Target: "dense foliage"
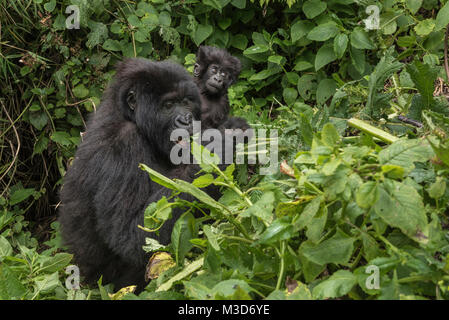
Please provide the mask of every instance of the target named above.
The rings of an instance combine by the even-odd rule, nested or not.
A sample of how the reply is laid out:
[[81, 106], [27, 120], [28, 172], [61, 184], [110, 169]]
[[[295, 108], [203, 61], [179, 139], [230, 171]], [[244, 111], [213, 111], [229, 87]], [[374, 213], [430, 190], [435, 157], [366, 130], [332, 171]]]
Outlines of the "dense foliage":
[[[327, 299], [449, 299], [449, 187], [449, 121], [447, 49], [446, 27], [449, 23], [449, 2], [434, 0], [329, 0], [248, 1], [244, 0], [119, 1], [113, 0], [0, 0], [0, 138], [2, 143], [0, 173], [0, 299], [149, 299]], [[257, 165], [233, 165], [223, 172], [212, 162], [202, 163], [203, 172], [192, 184], [166, 178], [142, 164], [152, 179], [173, 190], [173, 197], [151, 204], [145, 212], [145, 230], [155, 230], [170, 216], [172, 206], [185, 206], [186, 212], [173, 229], [172, 242], [167, 248], [150, 239], [143, 249], [154, 254], [148, 267], [148, 276], [155, 279], [139, 297], [119, 288], [81, 286], [81, 290], [67, 290], [65, 269], [73, 259], [60, 243], [56, 219], [58, 199], [62, 178], [84, 131], [86, 116], [96, 108], [117, 60], [137, 56], [159, 60], [172, 58], [192, 70], [196, 51], [200, 43], [222, 47], [241, 59], [244, 67], [239, 80], [229, 91], [233, 114], [245, 117], [254, 128], [277, 129], [279, 137], [279, 165], [274, 175], [260, 175]], [[80, 29], [67, 29], [68, 5], [77, 5], [80, 15]], [[200, 190], [212, 183], [223, 186], [223, 196], [217, 203]], [[377, 267], [380, 286], [371, 285], [369, 266]], [[191, 193], [198, 200], [191, 204], [176, 198], [179, 192]], [[192, 209], [203, 211], [204, 217], [194, 219]]]

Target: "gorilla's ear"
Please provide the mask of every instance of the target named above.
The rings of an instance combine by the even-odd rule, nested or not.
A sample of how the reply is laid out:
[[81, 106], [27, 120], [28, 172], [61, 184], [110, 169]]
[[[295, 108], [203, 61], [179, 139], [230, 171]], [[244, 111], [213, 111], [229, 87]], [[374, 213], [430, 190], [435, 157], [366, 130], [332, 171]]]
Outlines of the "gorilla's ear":
[[199, 63], [195, 63], [194, 67], [193, 74], [195, 77], [199, 77], [201, 72], [201, 67]]
[[135, 110], [137, 103], [137, 99], [135, 90], [131, 89], [127, 92], [126, 100], [128, 107], [133, 111]]

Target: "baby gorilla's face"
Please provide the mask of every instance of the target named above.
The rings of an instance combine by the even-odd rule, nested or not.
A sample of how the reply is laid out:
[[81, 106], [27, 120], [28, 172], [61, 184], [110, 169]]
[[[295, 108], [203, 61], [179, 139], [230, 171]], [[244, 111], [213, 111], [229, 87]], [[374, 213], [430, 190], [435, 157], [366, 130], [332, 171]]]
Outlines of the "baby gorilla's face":
[[205, 84], [206, 88], [210, 94], [217, 94], [223, 92], [228, 86], [230, 78], [230, 75], [228, 71], [216, 64], [210, 64], [205, 74]]

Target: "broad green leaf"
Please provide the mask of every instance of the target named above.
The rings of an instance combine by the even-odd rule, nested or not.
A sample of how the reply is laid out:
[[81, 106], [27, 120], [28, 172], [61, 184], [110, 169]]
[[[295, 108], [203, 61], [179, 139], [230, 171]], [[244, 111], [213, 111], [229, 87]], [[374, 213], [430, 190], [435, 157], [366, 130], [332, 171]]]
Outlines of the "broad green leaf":
[[214, 177], [212, 174], [208, 173], [209, 174], [205, 174], [195, 179], [192, 183], [195, 186], [199, 188], [203, 188], [209, 186], [214, 181]]
[[322, 105], [326, 103], [333, 95], [335, 92], [337, 88], [336, 82], [332, 79], [324, 79], [319, 82], [316, 94], [316, 96], [318, 104]]
[[317, 197], [316, 197], [304, 207], [303, 211], [300, 214], [298, 219], [293, 221], [293, 224], [296, 230], [301, 230], [308, 226], [314, 217], [317, 213], [323, 200], [323, 197], [319, 196]]
[[191, 213], [187, 212], [180, 217], [176, 222], [173, 228], [171, 237], [171, 241], [175, 255], [175, 259], [178, 265], [183, 263], [184, 258], [186, 254], [193, 246], [189, 240], [196, 237], [197, 231], [195, 219]]
[[427, 140], [415, 139], [410, 139], [406, 140], [399, 140], [395, 142], [386, 148], [379, 152], [379, 163], [384, 164], [395, 165], [400, 166], [406, 169], [414, 169], [414, 162], [424, 162], [430, 159], [434, 154], [432, 149]]
[[337, 270], [332, 276], [318, 284], [313, 290], [313, 297], [316, 299], [337, 298], [346, 295], [353, 287], [357, 282], [356, 276], [347, 270]]
[[440, 9], [436, 17], [435, 28], [436, 31], [440, 30], [446, 27], [449, 23], [449, 2], [446, 2], [444, 6]]
[[294, 233], [294, 229], [289, 216], [285, 216], [275, 220], [261, 235], [257, 243], [269, 244], [274, 243], [281, 240], [285, 240], [291, 238]]
[[352, 46], [357, 49], [367, 49], [371, 50], [376, 48], [376, 47], [369, 37], [368, 33], [363, 29], [359, 27], [357, 27], [351, 32], [350, 37], [351, 46]]
[[203, 42], [211, 35], [213, 31], [213, 27], [212, 25], [208, 25], [198, 24], [196, 31], [194, 33], [192, 38], [196, 45], [198, 46]]
[[430, 185], [430, 186], [428, 190], [429, 196], [434, 199], [438, 199], [442, 197], [445, 193], [446, 189], [446, 181], [441, 177], [437, 177], [436, 181]]
[[38, 276], [33, 279], [34, 280], [35, 294], [40, 293], [42, 294], [47, 293], [53, 290], [58, 286], [60, 285], [58, 271], [53, 272], [55, 273], [50, 274], [46, 274]]
[[4, 263], [0, 263], [0, 299], [6, 300], [19, 299], [23, 297], [27, 291], [27, 290], [19, 279], [14, 271]]
[[321, 132], [321, 141], [327, 146], [333, 148], [336, 146], [340, 139], [340, 135], [335, 127], [332, 123], [328, 123], [323, 126], [323, 128]]
[[275, 197], [274, 192], [268, 191], [261, 196], [261, 198], [250, 207], [239, 215], [242, 217], [246, 217], [253, 216], [257, 217], [266, 222], [269, 223], [273, 220], [273, 213]]
[[306, 1], [305, 1], [302, 8], [304, 13], [308, 19], [312, 19], [319, 15], [326, 10], [327, 6], [326, 2], [318, 0], [308, 0]]
[[390, 226], [399, 228], [402, 232], [417, 242], [427, 243], [429, 236], [429, 228], [426, 213], [422, 199], [419, 193], [411, 186], [392, 180], [386, 179], [379, 187], [379, 197], [374, 206], [376, 214], [384, 220]]
[[203, 228], [204, 233], [213, 249], [217, 251], [220, 251], [220, 247], [218, 243], [218, 239], [217, 234], [214, 233], [211, 226], [209, 225], [204, 225]]
[[293, 43], [299, 40], [309, 33], [312, 28], [313, 30], [314, 25], [313, 23], [307, 20], [300, 20], [298, 21], [292, 25], [291, 30], [291, 39]]
[[269, 51], [269, 47], [266, 45], [255, 45], [250, 47], [245, 50], [244, 50], [243, 54], [246, 55], [262, 53]]
[[314, 28], [308, 33], [307, 38], [314, 41], [325, 41], [336, 36], [338, 34], [339, 30], [339, 29], [335, 22], [326, 22], [328, 23], [321, 24]]
[[424, 64], [418, 61], [415, 61], [411, 64], [407, 65], [406, 69], [419, 92], [425, 108], [429, 108], [435, 103], [433, 94], [434, 88], [434, 82], [437, 77], [437, 70], [429, 65], [428, 64]]
[[428, 35], [434, 30], [435, 26], [435, 20], [431, 19], [427, 19], [420, 21], [414, 28], [414, 29], [419, 36], [426, 36]]
[[245, 50], [247, 46], [248, 40], [245, 35], [241, 34], [236, 34], [238, 35], [233, 36], [231, 40], [231, 46], [241, 50]]
[[342, 58], [347, 48], [347, 45], [349, 40], [347, 35], [343, 33], [339, 33], [334, 39], [334, 51], [337, 58], [340, 59]]
[[423, 0], [405, 0], [405, 4], [412, 14], [416, 14], [417, 12], [420, 8], [422, 4]]
[[16, 190], [11, 194], [9, 203], [11, 206], [19, 203], [25, 200], [32, 195], [35, 191], [35, 189], [33, 188], [28, 188], [24, 189], [18, 189]]
[[6, 238], [1, 235], [0, 236], [0, 258], [2, 258], [6, 256], [10, 256], [12, 253], [12, 248], [9, 242]]
[[359, 188], [356, 193], [356, 202], [359, 207], [366, 209], [370, 208], [371, 206], [375, 204], [378, 198], [379, 197], [378, 186], [377, 182], [373, 181], [369, 181], [364, 183], [359, 187]]
[[298, 96], [298, 93], [296, 89], [292, 88], [284, 88], [283, 93], [283, 98], [287, 105], [292, 105], [296, 100]]
[[30, 112], [29, 117], [30, 122], [34, 127], [40, 131], [47, 125], [49, 119], [46, 113], [42, 111], [37, 111], [39, 112]]
[[318, 51], [316, 55], [315, 62], [315, 70], [317, 71], [319, 70], [326, 65], [337, 59], [337, 58], [334, 52], [333, 45], [331, 44], [324, 44]]
[[82, 84], [80, 84], [73, 88], [73, 94], [78, 98], [85, 98], [89, 93], [89, 89], [88, 89]]
[[338, 228], [334, 236], [316, 245], [311, 243], [307, 243], [307, 245], [301, 246], [300, 250], [301, 254], [310, 261], [319, 265], [324, 265], [329, 263], [342, 264], [347, 263], [353, 252], [353, 244], [356, 239], [349, 236], [344, 233]]
[[[234, 300], [240, 296], [241, 298], [246, 300], [252, 298], [248, 295], [252, 290], [248, 283], [242, 280], [234, 279], [225, 280], [220, 282], [213, 287], [211, 291], [215, 299], [230, 299]], [[243, 290], [243, 297], [240, 295], [236, 296], [236, 291], [240, 291], [238, 290]]]
[[49, 257], [43, 261], [40, 268], [40, 272], [44, 271], [48, 273], [51, 272], [55, 272], [61, 270], [67, 266], [70, 262], [72, 260], [73, 256], [72, 254], [64, 253], [56, 253], [53, 257]]

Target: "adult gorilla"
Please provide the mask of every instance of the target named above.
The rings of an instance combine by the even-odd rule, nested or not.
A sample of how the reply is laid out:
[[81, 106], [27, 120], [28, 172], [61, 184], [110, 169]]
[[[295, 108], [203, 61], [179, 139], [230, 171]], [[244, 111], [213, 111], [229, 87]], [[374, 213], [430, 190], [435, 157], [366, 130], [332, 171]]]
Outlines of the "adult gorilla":
[[[149, 203], [159, 200], [164, 195], [169, 195], [170, 191], [150, 180], [147, 174], [137, 167], [140, 162], [167, 176], [192, 181], [195, 165], [173, 165], [169, 158], [171, 149], [176, 142], [169, 141], [171, 131], [178, 128], [192, 130], [192, 120], [200, 120], [200, 99], [197, 87], [188, 73], [180, 66], [167, 62], [153, 62], [143, 59], [129, 59], [119, 64], [115, 78], [104, 94], [101, 104], [96, 113], [92, 114], [87, 125], [87, 130], [77, 151], [74, 160], [65, 177], [61, 195], [60, 221], [63, 239], [75, 256], [75, 262], [80, 268], [81, 273], [88, 282], [95, 282], [103, 274], [103, 283], [114, 283], [116, 289], [129, 285], [137, 284], [141, 290], [145, 284], [144, 278], [145, 268], [148, 258], [142, 248], [145, 237], [154, 236], [139, 229], [137, 225], [143, 225], [144, 210]], [[164, 244], [169, 243], [172, 229], [175, 221], [181, 213], [179, 209], [160, 231], [159, 241]]]

